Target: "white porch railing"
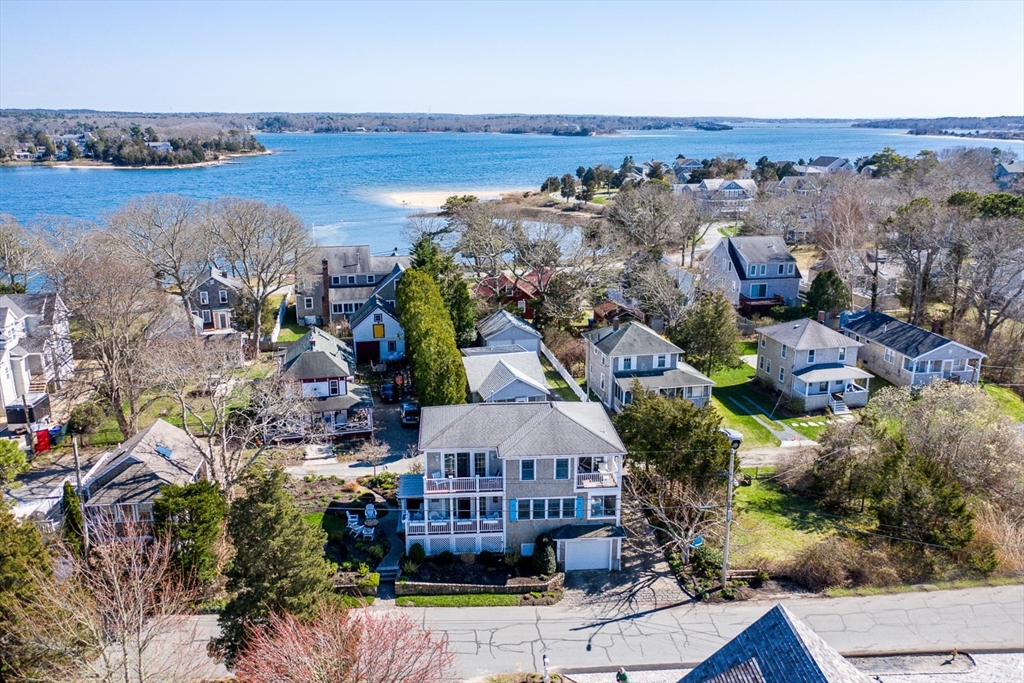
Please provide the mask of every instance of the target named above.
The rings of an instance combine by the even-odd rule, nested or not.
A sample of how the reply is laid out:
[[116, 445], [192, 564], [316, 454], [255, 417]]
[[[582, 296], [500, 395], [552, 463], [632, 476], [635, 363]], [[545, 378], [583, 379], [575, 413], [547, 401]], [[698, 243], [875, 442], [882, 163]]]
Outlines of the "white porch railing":
[[424, 480], [425, 493], [463, 493], [496, 492], [503, 490], [503, 477], [463, 477], [441, 478], [430, 478]]
[[502, 517], [492, 518], [458, 519], [424, 520], [412, 520], [407, 512], [403, 518], [403, 524], [407, 535], [440, 535], [490, 533], [501, 532], [503, 528], [503, 521]]
[[576, 480], [576, 488], [613, 488], [617, 486], [617, 481], [616, 474], [612, 472], [600, 471], [595, 472], [583, 472], [577, 473]]

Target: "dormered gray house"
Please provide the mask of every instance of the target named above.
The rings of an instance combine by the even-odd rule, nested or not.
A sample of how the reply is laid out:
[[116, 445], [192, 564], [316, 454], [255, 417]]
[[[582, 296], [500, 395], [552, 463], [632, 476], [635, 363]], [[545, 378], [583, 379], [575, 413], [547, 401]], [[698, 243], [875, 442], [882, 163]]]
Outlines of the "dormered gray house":
[[470, 403], [483, 402], [499, 403], [504, 402], [543, 402], [551, 399], [551, 392], [537, 354], [526, 350], [517, 345], [462, 349], [462, 360], [466, 373]]
[[196, 319], [197, 328], [201, 320], [201, 334], [231, 333], [234, 329], [235, 310], [239, 304], [242, 284], [238, 279], [230, 277], [227, 271], [212, 267], [203, 280], [189, 296], [193, 315]]
[[796, 261], [781, 236], [749, 236], [722, 239], [705, 258], [703, 264], [705, 280], [722, 291], [740, 310], [778, 305], [793, 306], [797, 304], [801, 274]]
[[549, 532], [556, 541], [557, 561], [567, 569], [619, 569], [623, 532], [620, 525], [621, 471], [625, 449], [603, 407], [595, 403], [547, 402], [543, 403], [482, 403], [422, 408], [418, 447], [423, 459], [424, 474], [406, 474], [400, 478], [398, 495], [401, 508], [401, 528], [406, 533], [406, 552], [417, 542], [428, 554], [496, 552], [512, 549], [531, 556], [537, 536]]
[[938, 334], [904, 322], [880, 312], [874, 312], [857, 316], [842, 316], [840, 328], [847, 337], [864, 344], [861, 350], [860, 359], [863, 366], [894, 384], [902, 386], [923, 386], [939, 379], [976, 384], [980, 377], [980, 367], [985, 354]]
[[395, 286], [402, 273], [409, 265], [409, 257], [398, 255], [397, 251], [389, 256], [372, 256], [368, 245], [355, 246], [330, 246], [322, 248], [321, 271], [318, 278], [299, 284], [296, 289], [296, 317], [300, 324], [329, 326], [331, 322], [347, 320], [375, 295], [395, 306]]
[[863, 407], [867, 403], [869, 382], [873, 375], [857, 367], [858, 350], [863, 345], [815, 321], [805, 319], [757, 328], [758, 337], [756, 377], [772, 386], [804, 411], [824, 410], [827, 406], [836, 414], [847, 413], [849, 407]]
[[631, 389], [634, 381], [638, 381], [646, 390], [672, 397], [686, 398], [699, 407], [710, 400], [713, 382], [682, 359], [683, 350], [641, 323], [631, 321], [620, 326], [616, 321], [612, 326], [589, 331], [583, 334], [586, 345], [586, 387], [595, 393], [604, 405], [617, 413], [632, 401]]

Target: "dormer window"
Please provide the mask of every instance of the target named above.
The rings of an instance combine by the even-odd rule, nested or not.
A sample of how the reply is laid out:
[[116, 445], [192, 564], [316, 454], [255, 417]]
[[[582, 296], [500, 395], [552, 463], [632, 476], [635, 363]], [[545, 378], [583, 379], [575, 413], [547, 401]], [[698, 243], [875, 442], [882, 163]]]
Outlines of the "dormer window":
[[766, 275], [767, 271], [767, 266], [766, 264], [762, 264], [760, 265], [760, 269], [759, 271], [762, 276]]
[[353, 285], [356, 284], [357, 279], [355, 275], [351, 275], [347, 276], [347, 281], [349, 285]]
[[375, 283], [375, 275], [371, 274], [366, 275], [366, 280], [367, 284], [371, 284]]
[[666, 355], [657, 355], [657, 367], [662, 368], [666, 367], [667, 360]]
[[622, 360], [622, 364], [623, 370], [632, 370], [632, 357], [624, 357]]
[[795, 265], [791, 263], [787, 265], [787, 274], [789, 275], [793, 275], [795, 271]]
[[749, 268], [749, 275], [751, 276], [755, 276], [756, 274], [756, 265], [750, 265]]
[[331, 286], [342, 286], [342, 276], [331, 276], [330, 280]]
[[785, 270], [785, 264], [779, 264], [778, 267], [778, 275], [783, 275]]

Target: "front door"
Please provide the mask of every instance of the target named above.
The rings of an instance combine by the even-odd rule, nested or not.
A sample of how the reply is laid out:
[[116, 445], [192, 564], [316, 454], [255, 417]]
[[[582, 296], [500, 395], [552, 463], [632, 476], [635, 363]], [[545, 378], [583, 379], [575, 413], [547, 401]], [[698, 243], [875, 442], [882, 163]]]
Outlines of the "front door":
[[458, 453], [457, 456], [456, 469], [457, 467], [456, 476], [459, 477], [471, 477], [470, 462], [470, 453]]
[[456, 510], [458, 519], [472, 519], [472, 500], [469, 498], [460, 498], [456, 500], [457, 505]]
[[226, 329], [229, 327], [228, 320], [228, 314], [225, 312], [218, 312], [218, 329]]

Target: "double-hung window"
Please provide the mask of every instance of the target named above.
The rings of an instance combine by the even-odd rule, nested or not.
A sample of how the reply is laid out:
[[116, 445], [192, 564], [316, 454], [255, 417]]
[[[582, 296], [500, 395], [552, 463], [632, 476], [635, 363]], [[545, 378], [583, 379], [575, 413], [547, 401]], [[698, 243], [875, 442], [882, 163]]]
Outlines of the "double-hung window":
[[885, 349], [884, 358], [885, 362], [889, 364], [893, 363], [895, 359], [895, 354], [893, 350], [889, 348]]
[[816, 349], [810, 349], [807, 354], [807, 360], [808, 364], [815, 364]]
[[312, 309], [314, 304], [313, 303], [313, 298], [311, 297], [304, 297], [304, 308], [308, 309]]
[[219, 290], [219, 302], [222, 304], [226, 304], [228, 301], [228, 292], [225, 290]]
[[841, 363], [842, 362], [846, 360], [846, 347], [840, 347], [838, 351], [838, 359]]
[[785, 377], [785, 370], [784, 368], [780, 368], [778, 378], [780, 382], [784, 381]]
[[787, 345], [783, 344], [781, 350], [781, 358], [785, 359], [787, 356]]
[[353, 285], [356, 284], [357, 279], [355, 275], [351, 275], [347, 276], [347, 281], [349, 285]]
[[764, 362], [765, 360], [764, 356], [758, 355], [758, 363], [759, 369], [764, 369]]
[[199, 291], [199, 300], [201, 305], [209, 305], [209, 295], [207, 291]]
[[785, 264], [779, 264], [778, 267], [778, 275], [783, 275], [785, 270]]
[[787, 265], [787, 274], [789, 275], [793, 275], [794, 273], [795, 267], [793, 263]]
[[373, 274], [370, 274], [366, 275], [366, 280], [367, 284], [371, 284], [375, 283], [375, 275]]
[[767, 274], [767, 265], [765, 264], [761, 264], [759, 269], [759, 273], [763, 276]]
[[750, 265], [749, 268], [748, 272], [750, 276], [755, 276], [757, 271], [757, 269], [756, 265]]
[[332, 314], [343, 314], [343, 304], [339, 303], [332, 303]]
[[535, 480], [535, 460], [531, 459], [525, 459], [520, 461], [520, 481], [531, 481]]
[[765, 372], [769, 374], [771, 373], [771, 364], [770, 359], [765, 359]]
[[632, 357], [622, 357], [622, 370], [632, 370]]
[[570, 460], [567, 458], [560, 458], [555, 460], [555, 480], [569, 480], [569, 468]]
[[331, 286], [342, 286], [342, 280], [341, 276], [331, 276], [330, 281]]
[[665, 368], [667, 363], [667, 359], [666, 355], [657, 355], [657, 363], [656, 368]]

